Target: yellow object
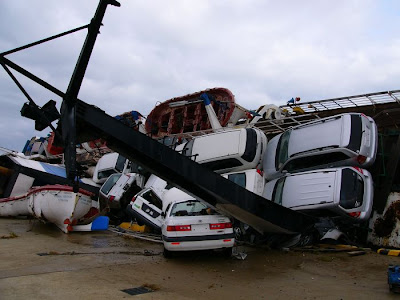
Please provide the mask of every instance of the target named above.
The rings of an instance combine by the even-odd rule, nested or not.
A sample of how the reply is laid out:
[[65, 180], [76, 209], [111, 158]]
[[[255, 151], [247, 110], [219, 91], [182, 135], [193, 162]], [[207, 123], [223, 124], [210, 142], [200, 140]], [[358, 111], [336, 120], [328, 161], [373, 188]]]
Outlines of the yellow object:
[[382, 249], [378, 249], [377, 252], [378, 254], [394, 256], [400, 256], [400, 250], [387, 249], [381, 248]]
[[358, 247], [350, 245], [339, 244], [335, 245], [327, 244], [319, 244], [318, 246], [321, 248], [339, 249], [345, 249], [354, 250], [358, 249]]
[[150, 228], [145, 225], [141, 226], [140, 226], [136, 223], [124, 222], [120, 224], [119, 227], [137, 232], [150, 232], [151, 230]]
[[293, 112], [296, 112], [294, 113], [301, 115], [299, 114], [303, 114], [306, 112], [300, 107], [294, 107], [292, 108]]

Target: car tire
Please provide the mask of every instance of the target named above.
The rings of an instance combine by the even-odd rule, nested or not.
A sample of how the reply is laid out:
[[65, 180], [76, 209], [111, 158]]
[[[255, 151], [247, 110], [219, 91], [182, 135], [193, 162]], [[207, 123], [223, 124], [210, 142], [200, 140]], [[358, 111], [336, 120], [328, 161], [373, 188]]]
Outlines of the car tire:
[[163, 252], [163, 256], [166, 258], [172, 258], [172, 252], [168, 250], [165, 248], [164, 248]]

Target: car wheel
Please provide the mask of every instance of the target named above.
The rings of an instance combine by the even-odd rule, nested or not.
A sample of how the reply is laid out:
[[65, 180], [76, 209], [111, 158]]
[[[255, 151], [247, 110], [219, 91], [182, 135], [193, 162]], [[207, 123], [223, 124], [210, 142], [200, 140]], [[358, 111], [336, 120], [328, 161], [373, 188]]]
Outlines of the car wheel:
[[166, 258], [171, 258], [172, 256], [172, 255], [171, 251], [170, 251], [165, 248], [164, 248], [163, 252], [163, 256]]

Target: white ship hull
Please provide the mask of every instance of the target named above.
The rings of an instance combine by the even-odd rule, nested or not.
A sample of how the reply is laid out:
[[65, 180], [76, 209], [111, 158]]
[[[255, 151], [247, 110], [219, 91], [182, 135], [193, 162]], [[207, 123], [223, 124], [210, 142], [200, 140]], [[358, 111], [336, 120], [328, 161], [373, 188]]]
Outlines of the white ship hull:
[[73, 231], [73, 227], [77, 222], [81, 218], [87, 214], [92, 206], [91, 193], [84, 190], [80, 189], [78, 193], [73, 192], [72, 187], [61, 185], [48, 185], [46, 186], [34, 188], [25, 194], [15, 197], [0, 199], [0, 217], [15, 216], [33, 216], [47, 222], [53, 223], [66, 233]]

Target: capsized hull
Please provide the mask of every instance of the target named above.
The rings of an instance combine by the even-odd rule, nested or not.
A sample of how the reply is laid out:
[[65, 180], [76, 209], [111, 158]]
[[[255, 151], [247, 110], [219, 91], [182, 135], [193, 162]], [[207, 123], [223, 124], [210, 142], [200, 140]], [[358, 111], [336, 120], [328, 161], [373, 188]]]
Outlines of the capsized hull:
[[93, 194], [87, 191], [80, 189], [78, 193], [73, 192], [73, 187], [61, 185], [48, 185], [46, 186], [33, 188], [28, 193], [15, 197], [0, 199], [0, 217], [13, 216], [33, 216], [47, 222], [53, 223], [64, 232], [67, 233], [73, 230], [73, 225], [77, 224], [78, 220], [86, 215], [92, 206], [92, 202], [91, 197]]
[[146, 132], [154, 138], [161, 138], [168, 135], [212, 129], [204, 103], [200, 98], [201, 94], [206, 93], [210, 98], [214, 99], [211, 104], [222, 127], [226, 126], [230, 119], [235, 109], [235, 101], [234, 96], [227, 88], [214, 88], [170, 99], [158, 105], [151, 111], [146, 120], [145, 126]]

